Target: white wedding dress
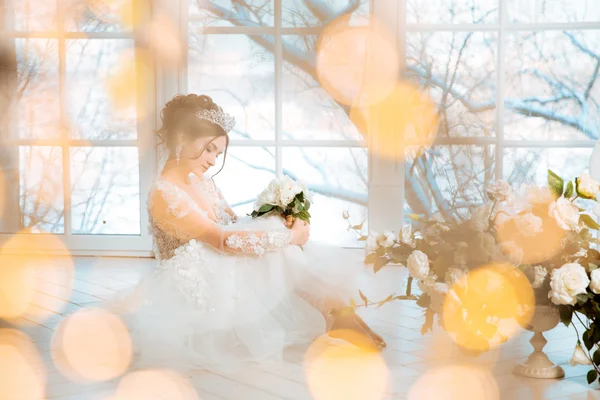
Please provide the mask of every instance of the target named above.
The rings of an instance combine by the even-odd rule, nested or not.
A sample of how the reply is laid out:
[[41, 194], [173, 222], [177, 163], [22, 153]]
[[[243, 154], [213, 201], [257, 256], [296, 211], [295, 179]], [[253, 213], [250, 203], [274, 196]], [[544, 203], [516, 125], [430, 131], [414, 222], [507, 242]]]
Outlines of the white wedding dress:
[[139, 350], [137, 366], [164, 367], [187, 370], [191, 369], [232, 370], [247, 362], [280, 361], [286, 346], [309, 342], [326, 332], [325, 316], [330, 309], [348, 304], [349, 298], [357, 298], [360, 283], [369, 279], [369, 274], [360, 257], [341, 248], [309, 242], [302, 248], [289, 244], [291, 233], [280, 216], [270, 216], [257, 219], [241, 218], [237, 220], [227, 212], [228, 205], [210, 178], [204, 178], [194, 186], [212, 210], [202, 209], [187, 192], [163, 177], [154, 183], [149, 198], [150, 229], [155, 237], [158, 266], [143, 279], [126, 301], [128, 320], [132, 325], [134, 346]]

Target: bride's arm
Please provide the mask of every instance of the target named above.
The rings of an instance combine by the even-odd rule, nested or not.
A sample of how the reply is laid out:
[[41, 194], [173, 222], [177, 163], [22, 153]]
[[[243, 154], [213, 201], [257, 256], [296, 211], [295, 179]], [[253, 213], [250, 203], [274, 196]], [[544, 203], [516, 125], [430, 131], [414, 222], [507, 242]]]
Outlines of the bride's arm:
[[265, 231], [258, 231], [242, 230], [234, 231], [224, 230], [200, 210], [196, 210], [191, 207], [187, 208], [185, 203], [179, 203], [176, 207], [168, 204], [162, 196], [155, 196], [152, 202], [152, 210], [153, 218], [164, 228], [174, 233], [179, 239], [186, 240], [196, 239], [209, 245], [219, 251], [230, 253], [240, 253], [260, 255], [270, 251], [274, 251], [292, 244], [304, 244], [298, 241], [305, 241], [302, 234], [295, 235], [293, 230], [283, 228]]

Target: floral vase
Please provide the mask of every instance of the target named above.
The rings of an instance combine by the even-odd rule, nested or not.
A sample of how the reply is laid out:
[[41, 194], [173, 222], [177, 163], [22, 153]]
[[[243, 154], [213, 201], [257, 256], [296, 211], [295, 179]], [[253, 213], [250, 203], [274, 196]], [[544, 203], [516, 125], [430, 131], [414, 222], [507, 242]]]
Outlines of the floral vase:
[[543, 348], [547, 342], [542, 333], [552, 329], [557, 326], [560, 321], [560, 317], [557, 309], [549, 305], [536, 305], [535, 311], [531, 320], [527, 326], [522, 326], [527, 330], [535, 333], [530, 341], [534, 349], [526, 361], [514, 367], [513, 374], [520, 376], [529, 378], [550, 379], [554, 379], [561, 378], [565, 376], [564, 370], [559, 366], [553, 363], [543, 351]]

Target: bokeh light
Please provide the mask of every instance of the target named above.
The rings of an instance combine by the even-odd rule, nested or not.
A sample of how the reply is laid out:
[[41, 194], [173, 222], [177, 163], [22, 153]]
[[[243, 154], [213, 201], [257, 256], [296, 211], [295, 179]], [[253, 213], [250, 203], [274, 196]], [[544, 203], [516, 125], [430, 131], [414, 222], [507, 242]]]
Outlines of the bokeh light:
[[493, 400], [500, 399], [499, 388], [494, 378], [487, 369], [480, 367], [461, 365], [451, 365], [432, 369], [424, 373], [411, 388], [407, 396], [408, 400], [425, 400], [433, 399], [456, 400], [462, 400], [467, 398], [470, 400]]
[[380, 23], [373, 17], [368, 24], [358, 26], [350, 24], [351, 15], [344, 15], [329, 23], [321, 35], [317, 47], [316, 69], [318, 79], [322, 87], [338, 102], [347, 105], [367, 106], [376, 103], [389, 94], [399, 77], [400, 71], [400, 59], [393, 35]]
[[43, 364], [39, 355], [33, 344], [26, 335], [19, 331], [8, 329], [0, 329], [0, 396], [4, 398], [24, 400], [36, 400], [45, 398], [46, 375], [43, 370]]
[[103, 381], [112, 379], [121, 375], [127, 370], [132, 358], [132, 343], [126, 326], [117, 316], [105, 310], [99, 309], [77, 311], [61, 323], [53, 338], [53, 358], [58, 369], [66, 376], [72, 380], [82, 382]]
[[[4, 249], [18, 249], [18, 253], [0, 250], [0, 300], [0, 317], [10, 319], [21, 317], [33, 320], [39, 323], [50, 316], [61, 312], [71, 295], [74, 276], [74, 263], [64, 243], [59, 236], [41, 233], [35, 235], [35, 240], [22, 240], [27, 233], [23, 232], [12, 236], [4, 245]], [[67, 256], [56, 257], [53, 252], [57, 252]]]
[[[305, 356], [305, 372], [310, 392], [316, 400], [333, 400], [370, 399], [374, 400], [383, 398], [389, 383], [390, 374], [389, 369], [380, 353], [350, 344], [345, 342], [335, 345], [324, 343], [321, 339], [317, 339], [309, 348]], [[350, 330], [337, 336], [358, 335]]]
[[143, 400], [152, 399], [187, 400], [200, 400], [200, 398], [189, 381], [179, 374], [173, 371], [160, 369], [154, 370], [144, 370], [132, 372], [124, 377], [119, 383], [116, 394], [111, 400]]
[[534, 293], [528, 278], [520, 271], [509, 266], [493, 265], [473, 270], [464, 278], [453, 285], [445, 299], [442, 314], [443, 327], [448, 331], [455, 342], [465, 350], [477, 352], [484, 352], [504, 342], [519, 330], [519, 326], [523, 326], [531, 320], [534, 307]]
[[404, 157], [404, 151], [407, 146], [430, 146], [435, 139], [438, 125], [438, 118], [437, 107], [428, 94], [411, 83], [403, 82], [398, 82], [387, 96], [379, 102], [367, 107], [353, 106], [349, 114], [350, 119], [360, 131], [368, 137], [373, 137], [374, 141], [373, 151], [379, 156], [392, 159], [397, 156]]
[[138, 117], [143, 117], [150, 111], [142, 106], [142, 102], [138, 102], [138, 98], [143, 100], [150, 89], [146, 83], [151, 82], [152, 70], [152, 58], [148, 52], [140, 49], [123, 51], [119, 58], [118, 67], [115, 72], [108, 78], [107, 82], [108, 92], [112, 106], [115, 111], [125, 113], [135, 107]]
[[176, 67], [181, 59], [183, 54], [183, 50], [182, 45], [177, 27], [171, 19], [165, 13], [159, 13], [143, 28], [144, 36], [144, 40], [147, 47], [164, 66]]
[[499, 223], [495, 223], [495, 227], [499, 243], [506, 242], [514, 242], [523, 252], [521, 264], [533, 264], [543, 262], [553, 258], [559, 252], [563, 249], [563, 242], [568, 232], [560, 228], [553, 217], [548, 214], [548, 204], [534, 205], [541, 210], [535, 211], [535, 215], [541, 219], [542, 223], [541, 231], [532, 236], [523, 233], [519, 227], [519, 218], [523, 218], [521, 216]]

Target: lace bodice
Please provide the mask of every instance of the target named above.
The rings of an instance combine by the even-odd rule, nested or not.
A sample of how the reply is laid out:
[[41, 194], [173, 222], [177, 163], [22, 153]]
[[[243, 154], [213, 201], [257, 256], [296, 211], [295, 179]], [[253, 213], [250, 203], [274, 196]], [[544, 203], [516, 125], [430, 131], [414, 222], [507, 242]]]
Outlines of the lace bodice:
[[[149, 195], [148, 206], [150, 225], [150, 230], [155, 239], [155, 251], [159, 259], [170, 259], [176, 254], [176, 250], [192, 240], [207, 243], [218, 250], [262, 255], [267, 251], [272, 251], [288, 245], [292, 237], [291, 231], [287, 228], [263, 232], [226, 230], [230, 233], [225, 234], [225, 228], [235, 222], [235, 216], [228, 212], [229, 207], [222, 194], [211, 179], [205, 178], [194, 184], [200, 196], [207, 201], [216, 217], [216, 223], [210, 219], [207, 212], [198, 205], [188, 193], [177, 185], [163, 178], [159, 178], [155, 183]], [[161, 204], [154, 204], [157, 200]]]

